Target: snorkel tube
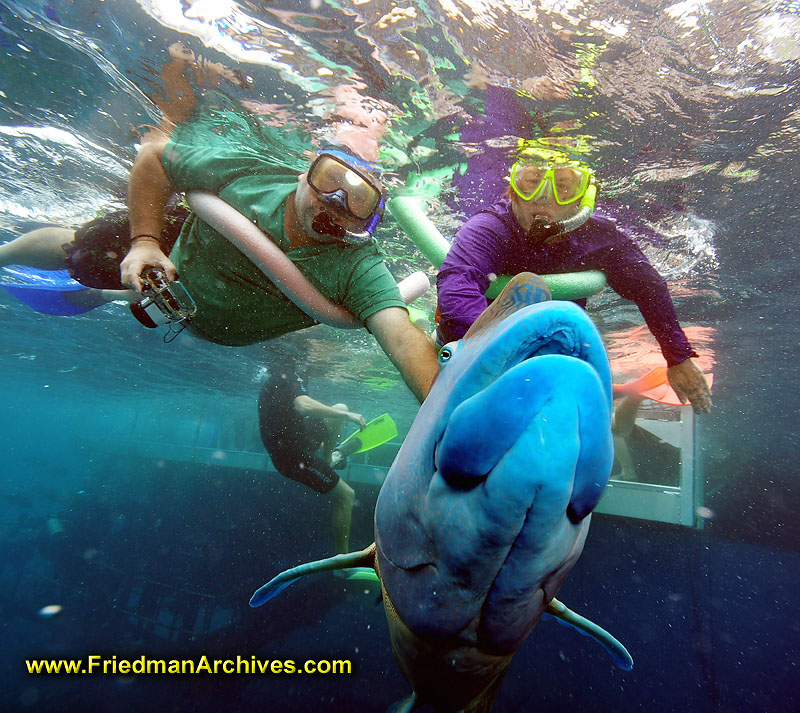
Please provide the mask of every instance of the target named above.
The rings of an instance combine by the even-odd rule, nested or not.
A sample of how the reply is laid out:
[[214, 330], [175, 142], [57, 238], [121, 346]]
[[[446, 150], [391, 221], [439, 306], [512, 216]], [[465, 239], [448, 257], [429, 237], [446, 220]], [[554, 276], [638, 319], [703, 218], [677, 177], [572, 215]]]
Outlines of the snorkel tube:
[[[372, 240], [374, 232], [383, 216], [386, 203], [385, 195], [382, 198], [375, 212], [368, 220], [362, 231], [357, 232], [346, 229], [337, 223], [329, 213], [323, 210], [314, 217], [311, 227], [317, 234], [331, 237], [336, 241], [351, 245], [362, 245]], [[342, 195], [343, 191], [339, 190], [324, 199], [341, 212], [346, 212], [346, 197]]]
[[585, 193], [580, 203], [578, 212], [570, 218], [552, 224], [552, 228], [557, 231], [557, 235], [572, 231], [584, 224], [594, 212], [597, 192], [597, 185], [592, 181], [587, 188]]
[[[188, 191], [185, 197], [192, 211], [202, 220], [226, 238], [261, 270], [297, 307], [320, 323], [339, 328], [360, 328], [364, 326], [352, 313], [323, 296], [310, 282], [278, 246], [249, 219], [215, 194], [203, 191]], [[398, 284], [402, 299], [407, 305], [422, 295], [431, 286], [428, 277], [422, 272], [414, 272]]]

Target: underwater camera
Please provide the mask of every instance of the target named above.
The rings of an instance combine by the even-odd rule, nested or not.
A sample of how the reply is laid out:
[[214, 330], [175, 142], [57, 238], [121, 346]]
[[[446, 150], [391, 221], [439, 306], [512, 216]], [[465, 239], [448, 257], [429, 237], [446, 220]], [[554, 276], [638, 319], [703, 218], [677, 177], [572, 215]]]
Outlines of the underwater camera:
[[154, 268], [148, 268], [141, 273], [143, 298], [131, 304], [130, 308], [132, 313], [140, 323], [149, 328], [155, 328], [161, 325], [169, 325], [169, 332], [175, 336], [186, 327], [196, 313], [197, 309], [195, 302], [184, 286], [178, 281], [169, 282], [163, 272]]

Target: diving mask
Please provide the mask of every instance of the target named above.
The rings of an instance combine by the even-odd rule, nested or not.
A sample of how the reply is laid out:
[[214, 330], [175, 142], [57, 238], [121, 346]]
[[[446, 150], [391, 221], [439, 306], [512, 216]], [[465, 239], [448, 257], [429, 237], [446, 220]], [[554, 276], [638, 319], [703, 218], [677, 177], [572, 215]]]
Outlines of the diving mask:
[[[322, 149], [309, 169], [307, 176], [308, 183], [323, 203], [334, 209], [334, 216], [322, 214], [314, 219], [314, 231], [347, 242], [359, 243], [369, 241], [383, 214], [385, 206], [385, 196], [382, 188], [371, 173], [375, 167], [369, 163], [338, 149]], [[334, 218], [336, 213], [361, 221], [367, 221], [362, 231], [348, 230], [338, 224]]]
[[574, 203], [584, 197], [590, 185], [594, 184], [594, 175], [591, 170], [578, 164], [570, 165], [543, 165], [526, 161], [517, 161], [512, 167], [510, 181], [512, 189], [524, 201], [543, 201], [553, 199], [559, 205], [568, 205]]
[[331, 203], [338, 209], [357, 219], [365, 220], [373, 215], [380, 207], [383, 197], [383, 191], [377, 182], [368, 171], [370, 164], [340, 150], [330, 149], [321, 151], [311, 166], [307, 178], [309, 184], [324, 202]]

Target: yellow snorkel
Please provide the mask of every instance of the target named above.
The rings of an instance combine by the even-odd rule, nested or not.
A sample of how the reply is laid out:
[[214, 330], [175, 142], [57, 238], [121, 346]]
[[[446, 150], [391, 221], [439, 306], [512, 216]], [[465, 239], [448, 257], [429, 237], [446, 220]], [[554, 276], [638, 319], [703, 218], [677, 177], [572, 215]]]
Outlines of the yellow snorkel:
[[573, 216], [557, 223], [555, 227], [558, 227], [559, 233], [566, 233], [576, 229], [585, 223], [594, 211], [597, 192], [597, 186], [593, 178], [580, 202], [578, 212]]

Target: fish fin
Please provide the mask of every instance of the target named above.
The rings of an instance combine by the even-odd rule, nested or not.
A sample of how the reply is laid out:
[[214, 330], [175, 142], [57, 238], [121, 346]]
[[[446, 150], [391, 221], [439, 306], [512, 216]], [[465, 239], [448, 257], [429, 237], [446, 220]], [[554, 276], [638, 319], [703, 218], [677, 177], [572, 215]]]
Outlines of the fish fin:
[[371, 568], [374, 562], [375, 554], [375, 544], [373, 543], [370, 547], [358, 552], [337, 555], [325, 559], [302, 564], [284, 571], [259, 588], [252, 596], [249, 603], [252, 608], [258, 607], [273, 599], [299, 579], [306, 575], [353, 568]]
[[412, 692], [409, 696], [402, 700], [394, 703], [388, 708], [386, 713], [413, 713], [417, 708], [416, 694]]
[[623, 644], [607, 631], [593, 622], [571, 610], [554, 597], [549, 604], [545, 613], [555, 618], [565, 625], [572, 627], [580, 633], [594, 639], [609, 652], [617, 666], [622, 669], [628, 671], [633, 669], [634, 663], [632, 657]]
[[492, 324], [501, 321], [510, 315], [531, 304], [548, 301], [553, 299], [545, 281], [539, 276], [529, 272], [524, 272], [516, 275], [511, 279], [500, 294], [475, 321], [465, 334], [465, 339], [475, 336]]

